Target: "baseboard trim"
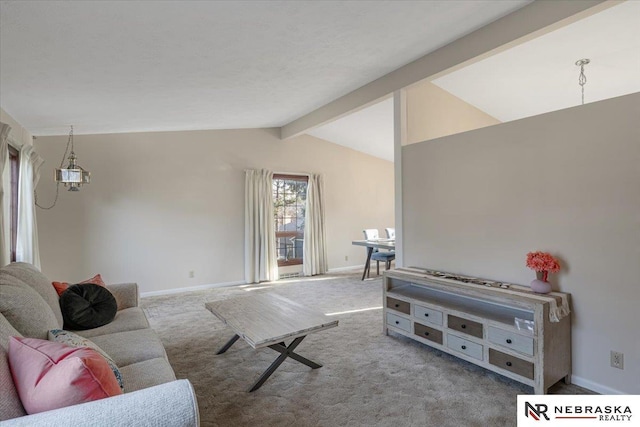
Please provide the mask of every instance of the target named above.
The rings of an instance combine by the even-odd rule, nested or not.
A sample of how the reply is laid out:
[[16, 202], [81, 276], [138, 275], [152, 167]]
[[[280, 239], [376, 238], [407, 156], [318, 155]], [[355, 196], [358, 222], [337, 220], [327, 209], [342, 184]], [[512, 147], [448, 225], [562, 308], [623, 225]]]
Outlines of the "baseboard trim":
[[357, 270], [355, 269], [361, 270], [363, 269], [363, 265], [357, 265], [353, 266], [341, 267], [336, 268], [332, 268], [328, 269], [328, 273], [340, 272], [344, 271], [353, 270]]
[[244, 280], [240, 281], [226, 282], [211, 284], [207, 284], [196, 286], [180, 288], [176, 288], [164, 290], [156, 291], [144, 292], [140, 293], [141, 298], [153, 296], [157, 296], [174, 294], [178, 293], [196, 291], [209, 289], [223, 287], [233, 286], [247, 284]]
[[576, 385], [590, 390], [596, 392], [600, 394], [613, 395], [622, 395], [629, 394], [612, 388], [578, 376], [572, 374], [571, 378], [571, 382]]
[[[177, 288], [157, 291], [143, 292], [139, 295], [143, 298], [145, 297], [167, 295], [185, 292], [204, 290], [209, 289], [247, 284], [244, 280], [239, 281], [227, 282], [200, 285], [191, 287]], [[356, 265], [344, 267], [332, 268], [328, 270], [328, 273], [342, 272], [351, 270], [356, 271], [360, 270], [364, 267], [361, 265]], [[301, 275], [300, 278], [305, 277]]]

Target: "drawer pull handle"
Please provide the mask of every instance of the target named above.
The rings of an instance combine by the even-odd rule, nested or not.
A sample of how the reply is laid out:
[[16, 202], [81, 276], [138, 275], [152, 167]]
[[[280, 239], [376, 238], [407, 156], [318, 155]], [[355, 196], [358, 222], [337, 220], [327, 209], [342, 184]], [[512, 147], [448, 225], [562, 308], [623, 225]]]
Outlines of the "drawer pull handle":
[[424, 317], [429, 317], [429, 314], [427, 313], [423, 314], [426, 316]]
[[461, 327], [462, 329], [466, 329], [466, 324], [462, 324]]
[[511, 344], [512, 342], [512, 340], [510, 339], [506, 339], [506, 343]]
[[395, 307], [398, 308], [399, 306], [399, 304], [395, 304]]
[[395, 324], [399, 324], [399, 321], [395, 321]]
[[429, 332], [424, 332], [425, 337], [426, 336], [429, 336]]
[[512, 366], [512, 362], [508, 361], [506, 362], [506, 366], [512, 367], [510, 366]]
[[464, 350], [467, 348], [465, 347], [467, 346], [463, 345], [460, 347]]

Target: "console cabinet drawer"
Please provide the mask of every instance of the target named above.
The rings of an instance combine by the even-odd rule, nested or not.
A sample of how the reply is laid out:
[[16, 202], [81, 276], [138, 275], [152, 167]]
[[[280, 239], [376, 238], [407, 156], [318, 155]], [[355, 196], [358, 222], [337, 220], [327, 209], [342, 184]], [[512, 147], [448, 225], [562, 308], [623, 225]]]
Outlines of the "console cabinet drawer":
[[479, 360], [483, 360], [483, 346], [481, 345], [456, 336], [455, 335], [447, 334], [447, 347], [458, 352], [464, 353], [466, 355]]
[[387, 297], [386, 302], [387, 300], [387, 308], [395, 310], [405, 314], [410, 314], [410, 303], [392, 298], [391, 297]]
[[448, 315], [448, 327], [451, 329], [473, 336], [479, 338], [483, 338], [483, 325], [480, 323], [452, 315]]
[[428, 340], [441, 344], [443, 343], [443, 338], [442, 331], [428, 327], [419, 323], [414, 323], [414, 334]]
[[395, 315], [391, 313], [386, 313], [387, 321], [387, 325], [394, 327], [410, 332], [411, 330], [411, 321], [402, 317]]
[[529, 379], [533, 379], [534, 375], [534, 367], [533, 363], [515, 357], [490, 348], [489, 351], [489, 363], [495, 366], [509, 371]]
[[531, 356], [533, 355], [534, 346], [534, 342], [533, 338], [517, 334], [513, 332], [490, 326], [488, 329], [488, 340], [493, 343], [519, 352]]
[[422, 322], [427, 322], [432, 323], [436, 325], [443, 325], [443, 313], [440, 311], [420, 306], [421, 305], [414, 305], [414, 317]]

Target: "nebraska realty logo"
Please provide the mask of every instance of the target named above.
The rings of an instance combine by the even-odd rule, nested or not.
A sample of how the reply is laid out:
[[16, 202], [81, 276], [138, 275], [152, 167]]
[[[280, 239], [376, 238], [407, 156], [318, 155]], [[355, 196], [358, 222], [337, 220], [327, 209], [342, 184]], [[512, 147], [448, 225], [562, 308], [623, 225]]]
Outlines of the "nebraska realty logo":
[[640, 425], [640, 396], [633, 395], [518, 395], [518, 413], [517, 418], [519, 427], [533, 425], [541, 426], [546, 425], [579, 426], [602, 425], [602, 422], [626, 425]]
[[527, 417], [531, 416], [533, 418], [537, 421], [543, 416], [546, 420], [550, 420], [546, 413], [548, 410], [548, 405], [544, 404], [538, 404], [532, 405], [529, 401], [525, 401], [525, 416]]

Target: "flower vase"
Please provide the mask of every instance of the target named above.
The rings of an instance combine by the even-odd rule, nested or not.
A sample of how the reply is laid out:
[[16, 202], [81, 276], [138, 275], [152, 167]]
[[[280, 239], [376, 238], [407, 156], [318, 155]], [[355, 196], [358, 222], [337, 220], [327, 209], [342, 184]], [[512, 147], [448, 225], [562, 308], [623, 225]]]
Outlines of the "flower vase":
[[546, 294], [551, 292], [552, 288], [550, 283], [545, 280], [545, 272], [541, 271], [537, 271], [536, 274], [537, 278], [532, 281], [530, 286], [533, 292], [542, 294]]

